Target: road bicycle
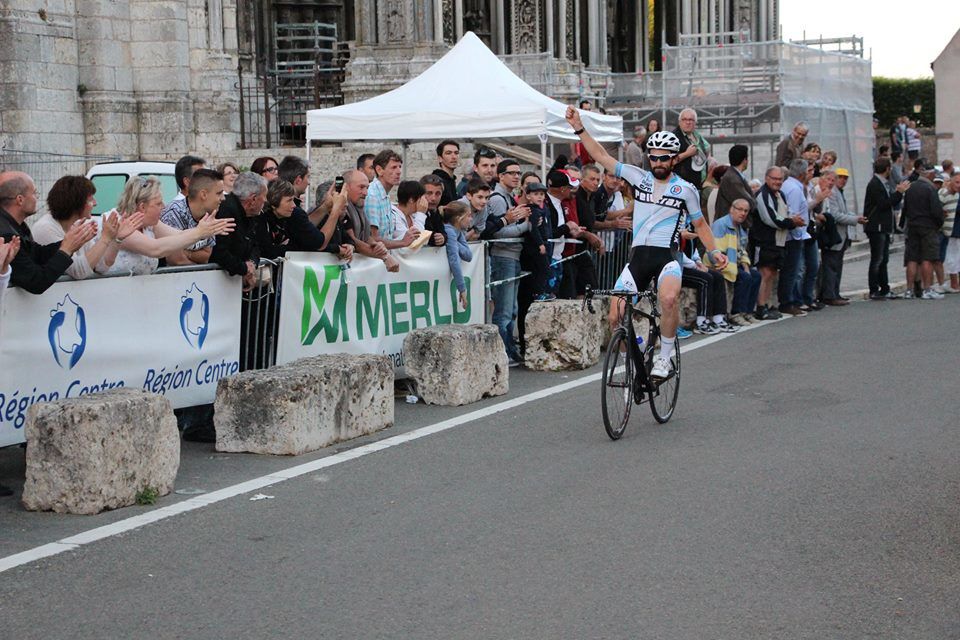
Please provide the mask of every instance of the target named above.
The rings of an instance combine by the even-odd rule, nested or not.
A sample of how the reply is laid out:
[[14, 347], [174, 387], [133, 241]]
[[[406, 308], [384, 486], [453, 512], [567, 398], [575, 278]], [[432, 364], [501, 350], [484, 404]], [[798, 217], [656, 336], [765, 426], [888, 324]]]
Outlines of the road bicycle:
[[[602, 373], [601, 404], [605, 430], [611, 439], [618, 440], [623, 436], [633, 404], [649, 403], [654, 418], [660, 423], [666, 423], [674, 413], [679, 393], [681, 369], [679, 344], [675, 347], [672, 359], [673, 370], [667, 378], [653, 378], [650, 374], [653, 364], [655, 349], [660, 338], [660, 329], [656, 290], [650, 289], [637, 293], [620, 290], [592, 290], [587, 288], [583, 304], [593, 313], [592, 298], [599, 295], [611, 297], [611, 306], [621, 299], [626, 312], [621, 314], [619, 326], [614, 330], [606, 351]], [[649, 326], [645, 339], [638, 339], [633, 319], [645, 319]], [[641, 301], [647, 301], [651, 307], [649, 312], [640, 307]]]

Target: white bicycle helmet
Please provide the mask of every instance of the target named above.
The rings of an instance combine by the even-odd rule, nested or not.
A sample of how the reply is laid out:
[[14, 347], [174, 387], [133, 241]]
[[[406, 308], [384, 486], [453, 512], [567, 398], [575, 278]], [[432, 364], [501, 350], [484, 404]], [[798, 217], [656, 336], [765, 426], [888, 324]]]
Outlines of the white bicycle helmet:
[[657, 131], [650, 136], [647, 142], [648, 149], [660, 149], [669, 151], [674, 153], [678, 153], [680, 149], [680, 142], [678, 138], [674, 133], [667, 131]]

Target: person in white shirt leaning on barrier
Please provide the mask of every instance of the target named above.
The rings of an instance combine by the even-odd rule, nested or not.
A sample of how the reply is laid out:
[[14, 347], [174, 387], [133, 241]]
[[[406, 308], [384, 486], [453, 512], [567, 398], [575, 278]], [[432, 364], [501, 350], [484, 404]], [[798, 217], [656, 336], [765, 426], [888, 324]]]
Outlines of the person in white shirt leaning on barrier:
[[[648, 139], [650, 171], [618, 162], [586, 131], [577, 110], [567, 107], [566, 119], [596, 162], [631, 184], [636, 196], [634, 203], [634, 238], [629, 262], [615, 288], [643, 289], [651, 279], [656, 278], [661, 314], [661, 348], [650, 375], [656, 378], [667, 378], [673, 370], [672, 358], [676, 344], [676, 331], [679, 324], [679, 296], [681, 284], [681, 268], [676, 256], [679, 251], [679, 234], [689, 216], [713, 266], [722, 270], [727, 264], [726, 254], [716, 248], [713, 235], [700, 210], [699, 197], [694, 187], [673, 173], [681, 143], [672, 132], [659, 132]], [[626, 304], [622, 301], [611, 305], [610, 325], [616, 327]]]
[[159, 221], [164, 203], [158, 178], [136, 176], [128, 180], [116, 208], [122, 216], [138, 212], [143, 214], [143, 227], [138, 231], [134, 231], [122, 241], [118, 255], [108, 273], [115, 274], [142, 275], [151, 273], [157, 269], [159, 259], [193, 245], [205, 239], [231, 233], [235, 227], [234, 220], [218, 220], [213, 213], [208, 213], [192, 228], [185, 230], [177, 230]]
[[[63, 176], [55, 182], [47, 197], [48, 212], [35, 222], [32, 229], [34, 240], [42, 246], [62, 241], [69, 230], [76, 225], [92, 221], [91, 212], [97, 203], [94, 194], [96, 190], [92, 182], [84, 176]], [[122, 218], [115, 210], [101, 217], [102, 227], [97, 236], [89, 241], [72, 255], [72, 264], [65, 273], [75, 280], [87, 279], [96, 273], [105, 274], [114, 263], [122, 241], [134, 231], [139, 230], [143, 223], [143, 213], [133, 213]]]

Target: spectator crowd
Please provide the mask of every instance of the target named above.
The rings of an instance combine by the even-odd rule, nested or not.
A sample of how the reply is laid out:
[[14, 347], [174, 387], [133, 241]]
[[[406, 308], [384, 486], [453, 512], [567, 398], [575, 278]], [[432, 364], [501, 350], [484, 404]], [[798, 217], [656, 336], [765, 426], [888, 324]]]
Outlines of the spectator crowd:
[[[29, 227], [26, 220], [38, 210], [39, 193], [30, 175], [12, 170], [0, 174], [0, 295], [8, 284], [39, 295], [64, 275], [78, 280], [98, 274], [147, 274], [164, 265], [216, 264], [242, 281], [245, 293], [269, 285], [270, 271], [261, 261], [281, 258], [289, 251], [328, 252], [347, 264], [357, 254], [381, 261], [386, 272], [400, 269], [395, 253], [425, 245], [444, 248], [461, 307], [469, 304], [462, 263], [473, 260], [480, 240], [489, 243], [487, 305], [512, 366], [523, 361], [524, 317], [533, 302], [582, 296], [587, 288], [602, 285], [600, 274], [620, 272], [631, 242], [634, 187], [594, 163], [580, 144], [571, 145], [569, 156], [559, 155], [542, 180], [517, 160], [477, 146], [469, 169], [460, 175], [461, 144], [447, 139], [436, 145], [437, 169], [415, 180], [403, 180], [402, 158], [390, 148], [362, 154], [353, 165], [316, 189], [315, 206], [304, 205], [314, 174], [302, 157], [257, 158], [247, 171], [230, 161], [211, 169], [203, 158], [187, 154], [175, 163], [176, 198], [165, 203], [156, 177], [130, 178], [113, 210], [95, 220], [96, 192], [90, 179], [63, 175], [46, 194], [47, 212]], [[713, 269], [691, 227], [682, 232], [683, 285], [695, 290], [696, 321], [680, 335], [722, 333], [787, 314], [797, 316], [850, 302], [840, 294], [845, 252], [863, 229], [870, 246], [869, 288], [872, 301], [893, 299], [888, 271], [892, 236], [904, 233], [906, 296], [932, 300], [960, 291], [960, 226], [954, 224], [960, 190], [960, 177], [949, 160], [937, 167], [920, 156], [917, 129], [902, 117], [891, 130], [889, 145], [879, 146], [860, 215], [853, 213], [847, 188], [851, 170], [837, 165], [837, 154], [807, 139], [811, 128], [801, 121], [777, 146], [775, 161], [753, 180], [748, 146], [733, 144], [723, 165], [713, 158], [711, 145], [697, 127], [697, 112], [684, 108], [674, 131], [681, 143], [674, 171], [700, 191], [702, 209], [728, 265], [721, 270]], [[646, 139], [662, 125], [654, 118], [636, 129], [622, 151], [626, 163], [648, 168]]]

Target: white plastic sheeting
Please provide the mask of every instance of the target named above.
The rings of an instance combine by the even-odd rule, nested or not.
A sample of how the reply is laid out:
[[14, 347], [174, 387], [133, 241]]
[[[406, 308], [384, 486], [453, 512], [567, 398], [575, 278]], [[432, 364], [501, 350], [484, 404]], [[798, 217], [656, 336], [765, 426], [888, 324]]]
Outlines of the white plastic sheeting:
[[[789, 134], [796, 122], [805, 121], [811, 126], [806, 142], [817, 142], [823, 151], [835, 150], [839, 156], [837, 166], [847, 168], [852, 175], [844, 194], [852, 210], [860, 212], [866, 185], [872, 177], [872, 153], [874, 142], [872, 123], [873, 110], [871, 65], [869, 61], [852, 56], [785, 42], [743, 42], [666, 48], [665, 74], [660, 77], [665, 109], [675, 113], [686, 106], [692, 106], [720, 121], [732, 123], [712, 133], [724, 135], [729, 142], [737, 142], [740, 134], [766, 134], [781, 138]], [[762, 175], [763, 167], [753, 166], [754, 173]], [[770, 157], [777, 141], [772, 140]]]
[[[463, 139], [499, 138], [555, 140], [576, 140], [565, 118], [566, 105], [538, 92], [513, 73], [472, 32], [468, 32], [450, 51], [422, 74], [396, 89], [365, 101], [326, 109], [307, 111], [307, 141]], [[618, 142], [623, 140], [622, 117], [581, 111], [585, 127], [600, 142]]]

